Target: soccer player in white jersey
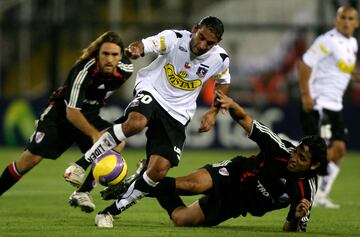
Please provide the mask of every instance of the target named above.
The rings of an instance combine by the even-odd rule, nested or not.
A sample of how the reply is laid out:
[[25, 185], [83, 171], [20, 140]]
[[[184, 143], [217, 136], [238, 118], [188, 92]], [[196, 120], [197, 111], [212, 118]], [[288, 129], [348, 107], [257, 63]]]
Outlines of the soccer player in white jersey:
[[[210, 78], [214, 78], [216, 82], [215, 89], [227, 93], [230, 84], [229, 63], [229, 58], [225, 50], [218, 45], [222, 38], [224, 27], [222, 21], [215, 17], [208, 16], [192, 27], [192, 32], [184, 30], [165, 30], [156, 35], [131, 43], [125, 51], [127, 56], [134, 59], [151, 54], [157, 55], [156, 59], [148, 66], [138, 71], [135, 86], [135, 97], [125, 110], [125, 116], [121, 119], [100, 138], [86, 154], [85, 158], [90, 162], [105, 151], [110, 149], [131, 136], [138, 133], [147, 127], [147, 143], [146, 147], [147, 157], [147, 168], [141, 177], [131, 184], [126, 193], [109, 207], [96, 216], [96, 224], [101, 227], [112, 225], [112, 216], [119, 214], [144, 196], [164, 178], [171, 167], [177, 166], [180, 160], [185, 139], [185, 128], [192, 118], [196, 109], [196, 100], [204, 83]], [[214, 125], [219, 108], [219, 103], [214, 99], [210, 108], [202, 117], [199, 132], [206, 132]]]
[[302, 102], [301, 121], [305, 135], [320, 134], [328, 141], [328, 157], [329, 161], [328, 170], [328, 175], [319, 178], [319, 188], [315, 200], [314, 205], [328, 208], [339, 208], [339, 204], [334, 204], [328, 197], [333, 183], [339, 171], [339, 162], [343, 159], [346, 149], [346, 130], [342, 114], [343, 104], [343, 96], [351, 78], [360, 81], [359, 74], [355, 71], [356, 57], [358, 46], [356, 39], [352, 36], [355, 30], [358, 26], [358, 13], [353, 7], [345, 6], [338, 9], [335, 20], [335, 28], [318, 37], [312, 45], [303, 56], [299, 66], [299, 73], [301, 97]]

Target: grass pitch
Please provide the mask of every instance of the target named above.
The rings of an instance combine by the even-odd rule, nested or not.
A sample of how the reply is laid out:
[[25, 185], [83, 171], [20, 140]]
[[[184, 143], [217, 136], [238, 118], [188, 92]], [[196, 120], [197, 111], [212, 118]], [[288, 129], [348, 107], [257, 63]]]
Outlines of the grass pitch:
[[[271, 212], [262, 217], [247, 216], [229, 220], [218, 226], [209, 228], [189, 227], [174, 227], [168, 217], [166, 212], [159, 206], [155, 199], [145, 198], [114, 220], [114, 229], [99, 229], [94, 224], [95, 213], [110, 204], [112, 202], [102, 200], [98, 192], [103, 188], [99, 186], [92, 192], [96, 205], [96, 211], [89, 214], [83, 213], [77, 208], [70, 207], [67, 202], [69, 196], [75, 189], [63, 181], [62, 175], [69, 162], [76, 160], [81, 154], [76, 150], [70, 150], [56, 161], [44, 160], [33, 170], [24, 176], [22, 180], [0, 198], [0, 236], [64, 236], [68, 237], [95, 236], [127, 236], [149, 236], [153, 237], [162, 236], [172, 236], [176, 237], [189, 236], [203, 237], [220, 236], [267, 236], [298, 236], [300, 233], [282, 233], [282, 226], [287, 213], [287, 209]], [[310, 220], [307, 233], [301, 234], [305, 236], [360, 236], [360, 153], [349, 152], [343, 162], [341, 171], [332, 191], [332, 198], [342, 205], [340, 209], [334, 210], [318, 208], [313, 209]], [[231, 158], [236, 155], [237, 151], [212, 150], [208, 151], [193, 151], [185, 149], [180, 165], [170, 171], [169, 175], [174, 176], [186, 175], [207, 163], [211, 163]], [[2, 171], [9, 162], [18, 158], [22, 149], [12, 149], [0, 148], [0, 170]], [[134, 171], [137, 161], [144, 156], [144, 150], [126, 150], [123, 154], [128, 162], [130, 174]], [[199, 197], [187, 197], [183, 199], [188, 204]]]

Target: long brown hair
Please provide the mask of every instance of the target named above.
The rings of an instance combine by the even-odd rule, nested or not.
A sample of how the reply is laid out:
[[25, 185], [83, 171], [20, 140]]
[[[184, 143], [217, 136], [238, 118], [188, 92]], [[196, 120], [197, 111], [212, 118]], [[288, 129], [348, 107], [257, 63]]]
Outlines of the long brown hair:
[[99, 37], [92, 42], [90, 43], [88, 47], [83, 49], [82, 51], [82, 55], [77, 59], [76, 63], [78, 63], [84, 60], [88, 60], [89, 59], [97, 56], [100, 48], [102, 44], [108, 42], [116, 44], [120, 47], [122, 55], [124, 52], [124, 44], [122, 40], [119, 35], [115, 32], [111, 31], [108, 31], [99, 36]]

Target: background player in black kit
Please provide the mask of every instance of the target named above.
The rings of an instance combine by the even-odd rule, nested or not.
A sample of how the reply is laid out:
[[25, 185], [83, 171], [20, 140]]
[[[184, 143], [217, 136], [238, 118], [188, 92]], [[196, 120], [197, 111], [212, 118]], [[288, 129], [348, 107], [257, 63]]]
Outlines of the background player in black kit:
[[[78, 145], [82, 153], [86, 152], [101, 135], [101, 131], [111, 126], [111, 123], [102, 119], [99, 115], [100, 109], [108, 97], [115, 91], [130, 77], [133, 67], [129, 59], [123, 57], [124, 44], [118, 34], [114, 32], [106, 32], [93, 41], [88, 47], [83, 50], [83, 53], [70, 71], [64, 85], [52, 93], [47, 106], [41, 114], [34, 132], [19, 159], [9, 164], [0, 176], [0, 196], [17, 182], [21, 177], [35, 166], [44, 158], [56, 160], [63, 153], [74, 143]], [[85, 199], [90, 200], [90, 197], [85, 195]]]
[[[217, 164], [207, 165], [187, 176], [175, 178], [166, 177], [158, 185], [156, 191], [149, 194], [157, 197], [161, 204], [168, 212], [175, 226], [214, 226], [228, 219], [237, 217], [248, 213], [254, 216], [261, 216], [270, 211], [290, 206], [286, 221], [283, 226], [283, 231], [305, 231], [309, 219], [312, 202], [317, 188], [317, 174], [322, 175], [326, 174], [327, 161], [325, 140], [318, 136], [309, 136], [302, 139], [297, 147], [282, 139], [267, 127], [251, 118], [243, 108], [220, 91], [216, 94], [221, 105], [222, 112], [229, 111], [233, 119], [242, 126], [252, 140], [259, 145], [260, 151], [257, 155], [247, 158], [238, 156], [230, 160], [225, 160]], [[186, 207], [178, 195], [192, 195], [201, 193], [206, 195], [190, 205]], [[119, 212], [114, 204], [102, 212], [115, 215]]]

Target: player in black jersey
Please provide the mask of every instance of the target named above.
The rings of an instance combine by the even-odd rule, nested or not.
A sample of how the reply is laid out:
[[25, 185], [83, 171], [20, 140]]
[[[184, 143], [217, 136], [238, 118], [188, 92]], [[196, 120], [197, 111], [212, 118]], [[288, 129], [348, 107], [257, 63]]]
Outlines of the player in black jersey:
[[9, 164], [0, 176], [0, 196], [11, 187], [26, 173], [39, 163], [44, 158], [56, 160], [63, 153], [74, 143], [78, 145], [82, 153], [86, 152], [101, 135], [101, 131], [111, 126], [111, 123], [102, 119], [99, 115], [100, 111], [108, 97], [115, 91], [129, 78], [132, 73], [132, 65], [129, 59], [123, 56], [124, 50], [124, 45], [118, 34], [114, 32], [106, 32], [93, 41], [88, 47], [84, 49], [82, 54], [70, 71], [64, 85], [53, 92], [45, 109], [41, 114], [34, 132], [19, 159]]
[[[326, 174], [327, 161], [326, 154], [326, 144], [320, 136], [311, 136], [303, 138], [297, 147], [282, 139], [267, 127], [250, 117], [243, 108], [220, 91], [216, 93], [221, 104], [222, 112], [229, 111], [233, 119], [242, 126], [252, 140], [256, 142], [260, 149], [259, 153], [248, 158], [238, 156], [230, 160], [225, 160], [217, 164], [207, 165], [187, 176], [175, 178], [165, 177], [157, 186], [155, 191], [148, 196], [156, 196], [161, 204], [168, 212], [175, 226], [214, 226], [228, 219], [244, 216], [248, 213], [254, 216], [261, 216], [270, 211], [290, 206], [286, 221], [283, 227], [284, 231], [295, 231], [300, 230], [305, 231], [310, 214], [311, 206], [317, 187], [317, 174], [322, 175]], [[197, 194], [206, 194], [201, 199], [188, 206], [184, 205], [179, 195], [194, 195]], [[97, 215], [116, 215], [120, 212], [116, 207], [116, 202]]]

